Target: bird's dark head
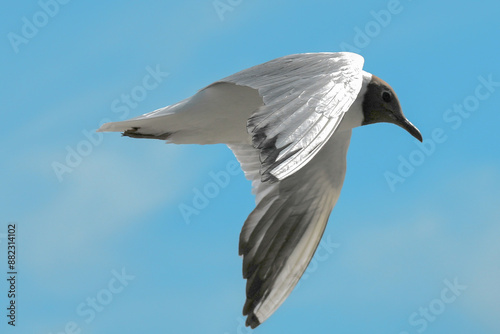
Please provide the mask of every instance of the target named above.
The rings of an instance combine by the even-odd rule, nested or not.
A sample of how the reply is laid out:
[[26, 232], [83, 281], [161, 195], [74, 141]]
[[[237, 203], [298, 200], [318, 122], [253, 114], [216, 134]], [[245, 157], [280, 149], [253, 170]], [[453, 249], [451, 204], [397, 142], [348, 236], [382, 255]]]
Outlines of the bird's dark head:
[[402, 112], [399, 101], [394, 91], [386, 82], [372, 74], [372, 78], [368, 86], [363, 101], [362, 106], [364, 118], [362, 125], [365, 125], [382, 122], [392, 123], [401, 127], [410, 133], [414, 137], [420, 141], [422, 141], [422, 137], [420, 131], [409, 121], [406, 118]]

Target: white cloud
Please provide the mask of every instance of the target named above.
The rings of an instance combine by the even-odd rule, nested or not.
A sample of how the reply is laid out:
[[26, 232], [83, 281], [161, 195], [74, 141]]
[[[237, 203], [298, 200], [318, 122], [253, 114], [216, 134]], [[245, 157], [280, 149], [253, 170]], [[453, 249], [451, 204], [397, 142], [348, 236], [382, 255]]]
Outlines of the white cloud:
[[105, 240], [117, 230], [134, 223], [145, 223], [139, 217], [161, 206], [167, 206], [169, 201], [173, 200], [178, 189], [182, 187], [182, 179], [168, 174], [175, 166], [165, 163], [165, 159], [175, 159], [179, 157], [179, 152], [175, 150], [166, 150], [164, 146], [149, 146], [143, 154], [151, 159], [147, 163], [101, 150], [96, 150], [59, 185], [54, 177], [54, 185], [60, 189], [47, 207], [29, 215], [20, 222], [25, 226], [24, 237], [30, 240], [29, 244], [23, 245], [27, 258], [31, 265], [49, 271], [64, 264], [64, 260], [73, 263], [81, 260], [106, 261], [106, 257], [114, 255], [96, 248], [100, 243], [95, 241]]

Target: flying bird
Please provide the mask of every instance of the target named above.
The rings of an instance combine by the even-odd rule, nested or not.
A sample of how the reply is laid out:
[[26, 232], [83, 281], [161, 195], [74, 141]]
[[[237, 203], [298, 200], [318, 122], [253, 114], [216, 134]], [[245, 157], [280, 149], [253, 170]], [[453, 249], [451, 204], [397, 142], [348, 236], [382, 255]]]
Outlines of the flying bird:
[[330, 52], [287, 55], [244, 70], [208, 85], [191, 97], [174, 104], [129, 120], [104, 124], [98, 131], [122, 132], [123, 136], [165, 140], [169, 143], [182, 144], [211, 144], [224, 143], [232, 150], [248, 179], [252, 181], [253, 192], [256, 196], [256, 206], [244, 223], [239, 239], [239, 253], [243, 258], [243, 276], [246, 280], [246, 300], [242, 313], [247, 316], [246, 325], [255, 328], [271, 316], [290, 294], [307, 267], [319, 243], [331, 212], [340, 194], [346, 170], [346, 156], [353, 128], [380, 122], [394, 123], [422, 142], [420, 131], [403, 115], [396, 93], [385, 81], [363, 70], [364, 57], [348, 52], [328, 53]]

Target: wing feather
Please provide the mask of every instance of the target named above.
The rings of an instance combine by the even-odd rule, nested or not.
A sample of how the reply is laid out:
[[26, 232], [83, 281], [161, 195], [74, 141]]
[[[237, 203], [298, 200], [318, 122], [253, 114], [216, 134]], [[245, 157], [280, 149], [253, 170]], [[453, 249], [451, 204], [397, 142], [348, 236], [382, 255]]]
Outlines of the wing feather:
[[254, 328], [264, 321], [279, 307], [292, 291], [308, 265], [319, 243], [331, 211], [339, 196], [345, 173], [345, 163], [351, 130], [334, 133], [332, 138], [315, 156], [310, 163], [286, 179], [275, 183], [261, 182], [259, 163], [255, 163], [260, 157], [260, 151], [249, 144], [229, 145], [239, 161], [247, 177], [251, 180], [256, 197], [256, 207], [246, 220], [240, 235], [239, 253], [243, 256], [243, 277], [247, 279], [247, 298], [243, 310], [244, 315], [248, 315], [246, 324]]
[[260, 149], [261, 173], [262, 181], [280, 181], [296, 172], [314, 157], [335, 131], [346, 112], [352, 104], [361, 90], [363, 59], [360, 55], [347, 52], [321, 53], [291, 55], [276, 59], [240, 72], [221, 80], [257, 89], [263, 100], [264, 104], [252, 114], [247, 123], [247, 129], [252, 136], [253, 147]]

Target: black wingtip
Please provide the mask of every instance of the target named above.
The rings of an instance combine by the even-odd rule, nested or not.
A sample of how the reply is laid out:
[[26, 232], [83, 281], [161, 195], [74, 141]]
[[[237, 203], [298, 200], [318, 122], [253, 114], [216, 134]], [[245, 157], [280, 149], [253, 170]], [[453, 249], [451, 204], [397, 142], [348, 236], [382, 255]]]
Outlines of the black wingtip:
[[245, 325], [248, 327], [250, 327], [253, 329], [254, 329], [260, 325], [261, 323], [257, 317], [253, 312], [252, 314], [248, 315]]
[[133, 138], [150, 139], [168, 140], [171, 135], [171, 133], [167, 132], [159, 135], [147, 134], [140, 133], [139, 130], [142, 128], [138, 127], [132, 127], [122, 133], [122, 136], [125, 136]]

